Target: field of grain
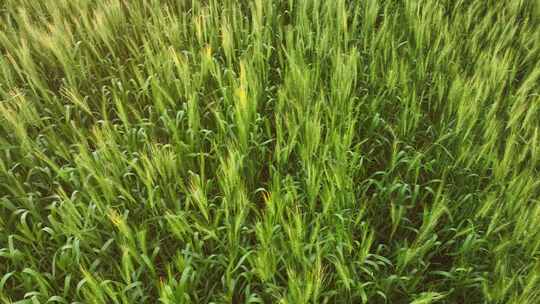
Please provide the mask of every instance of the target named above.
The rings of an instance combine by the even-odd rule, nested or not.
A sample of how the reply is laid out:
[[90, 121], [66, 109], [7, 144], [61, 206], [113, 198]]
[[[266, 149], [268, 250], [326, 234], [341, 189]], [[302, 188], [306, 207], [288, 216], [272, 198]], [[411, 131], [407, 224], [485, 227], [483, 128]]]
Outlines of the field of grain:
[[361, 0], [0, 0], [0, 303], [87, 303], [91, 304], [150, 303], [279, 303], [283, 304], [332, 303], [463, 303], [540, 304], [540, 2], [532, 0]]

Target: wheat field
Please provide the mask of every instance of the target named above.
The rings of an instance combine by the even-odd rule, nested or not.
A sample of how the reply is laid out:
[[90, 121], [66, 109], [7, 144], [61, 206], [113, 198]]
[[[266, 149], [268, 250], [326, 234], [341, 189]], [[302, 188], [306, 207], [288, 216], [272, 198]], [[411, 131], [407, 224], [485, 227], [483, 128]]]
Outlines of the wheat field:
[[0, 0], [0, 303], [161, 303], [165, 304], [198, 303], [465, 303], [540, 304], [540, 2], [533, 0], [378, 0]]

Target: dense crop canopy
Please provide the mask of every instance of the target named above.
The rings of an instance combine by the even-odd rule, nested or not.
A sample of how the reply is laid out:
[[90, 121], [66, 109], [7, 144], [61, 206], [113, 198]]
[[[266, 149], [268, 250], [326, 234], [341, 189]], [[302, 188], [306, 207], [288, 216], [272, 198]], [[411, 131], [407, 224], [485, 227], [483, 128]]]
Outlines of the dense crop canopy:
[[0, 303], [394, 303], [489, 303], [540, 304], [540, 2], [531, 0], [419, 1], [271, 0], [0, 0]]

